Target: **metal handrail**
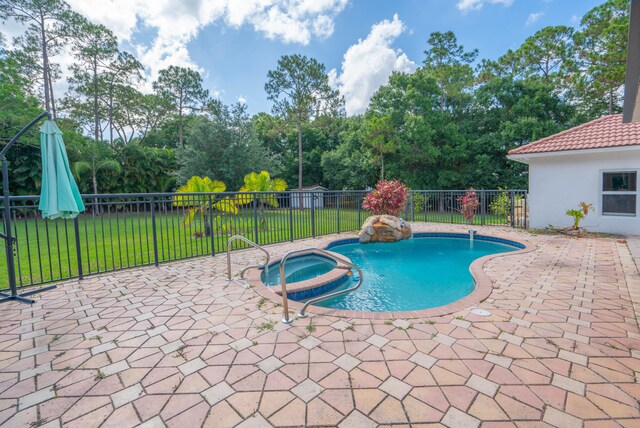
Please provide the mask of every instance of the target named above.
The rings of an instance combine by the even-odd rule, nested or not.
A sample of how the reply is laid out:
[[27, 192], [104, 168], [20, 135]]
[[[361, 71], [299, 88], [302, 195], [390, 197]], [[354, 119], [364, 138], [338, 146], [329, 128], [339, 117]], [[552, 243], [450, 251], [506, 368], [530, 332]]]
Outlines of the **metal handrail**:
[[231, 280], [232, 278], [231, 261], [231, 256], [230, 254], [232, 241], [237, 240], [241, 240], [256, 248], [260, 250], [266, 254], [266, 260], [264, 264], [252, 265], [245, 267], [240, 273], [240, 278], [243, 278], [246, 271], [251, 268], [256, 268], [256, 267], [261, 269], [269, 265], [270, 259], [270, 254], [266, 249], [252, 241], [241, 235], [234, 235], [228, 239], [227, 244], [227, 257], [228, 279]]
[[334, 297], [346, 294], [356, 290], [361, 286], [363, 279], [363, 273], [361, 268], [346, 260], [328, 251], [316, 248], [306, 248], [287, 252], [282, 258], [280, 262], [280, 272], [281, 292], [283, 300], [283, 314], [282, 323], [289, 323], [293, 321], [289, 316], [285, 274], [284, 270], [285, 264], [289, 257], [293, 255], [306, 254], [320, 254], [358, 271], [359, 275], [358, 283], [353, 287], [327, 294], [315, 297], [305, 302], [301, 310], [297, 315], [300, 318], [307, 318], [306, 310], [309, 305]]

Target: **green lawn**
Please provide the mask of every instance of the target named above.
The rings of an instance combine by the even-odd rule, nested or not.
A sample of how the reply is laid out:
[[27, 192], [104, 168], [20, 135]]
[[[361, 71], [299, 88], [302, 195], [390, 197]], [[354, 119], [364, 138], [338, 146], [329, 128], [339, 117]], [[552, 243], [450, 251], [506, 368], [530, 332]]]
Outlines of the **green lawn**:
[[[357, 230], [369, 213], [355, 209], [331, 209], [301, 210], [285, 208], [266, 211], [264, 223], [260, 221], [259, 214], [250, 209], [237, 215], [213, 214], [213, 234], [206, 236], [204, 225], [199, 219], [187, 227], [183, 225], [184, 212], [172, 207], [165, 212], [159, 211], [155, 215], [158, 262], [181, 259], [226, 251], [226, 242], [231, 235], [240, 234], [262, 245], [340, 232]], [[150, 213], [134, 210], [127, 213], [110, 211], [101, 215], [86, 213], [78, 217], [79, 244], [82, 272], [86, 274], [155, 263], [152, 217]], [[27, 285], [54, 281], [78, 275], [78, 261], [74, 223], [70, 220], [45, 220], [32, 218], [26, 219], [20, 217], [14, 225], [14, 233], [17, 237], [16, 256], [17, 285]], [[466, 220], [458, 213], [415, 212], [415, 221], [427, 221], [465, 224]], [[0, 284], [7, 284], [6, 257], [3, 250], [0, 255]], [[506, 224], [506, 218], [488, 215], [484, 217], [484, 224]], [[474, 218], [474, 224], [483, 224], [481, 216]], [[237, 241], [233, 248], [243, 248], [244, 244]]]

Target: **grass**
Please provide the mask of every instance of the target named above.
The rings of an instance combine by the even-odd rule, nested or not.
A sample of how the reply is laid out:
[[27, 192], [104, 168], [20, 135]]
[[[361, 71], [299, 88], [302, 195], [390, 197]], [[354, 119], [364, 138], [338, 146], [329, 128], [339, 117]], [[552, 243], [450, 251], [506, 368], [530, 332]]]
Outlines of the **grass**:
[[[33, 213], [27, 218], [19, 218], [13, 223], [13, 233], [17, 240], [15, 248], [16, 277], [19, 286], [44, 283], [78, 276], [78, 266], [82, 267], [83, 274], [99, 273], [123, 268], [155, 264], [153, 225], [155, 220], [158, 263], [222, 252], [226, 251], [227, 239], [234, 234], [242, 235], [262, 245], [341, 232], [356, 231], [368, 216], [367, 212], [355, 209], [337, 209], [330, 208], [311, 210], [282, 208], [266, 211], [263, 222], [253, 210], [246, 210], [236, 215], [213, 213], [213, 234], [206, 236], [204, 223], [198, 218], [190, 225], [183, 225], [184, 213], [174, 209], [156, 213], [155, 219], [148, 213], [140, 211], [118, 212], [108, 211], [100, 215], [89, 212], [78, 217], [79, 262], [74, 224], [72, 220], [44, 220], [33, 217]], [[466, 220], [459, 213], [415, 212], [415, 221], [425, 221], [466, 224]], [[505, 224], [505, 218], [488, 215], [484, 217], [485, 224]], [[8, 277], [6, 268], [0, 268], [0, 284], [8, 284]], [[0, 266], [7, 266], [5, 253], [0, 251]], [[247, 248], [244, 243], [236, 241], [232, 248]], [[482, 224], [482, 219], [478, 215], [473, 224]]]

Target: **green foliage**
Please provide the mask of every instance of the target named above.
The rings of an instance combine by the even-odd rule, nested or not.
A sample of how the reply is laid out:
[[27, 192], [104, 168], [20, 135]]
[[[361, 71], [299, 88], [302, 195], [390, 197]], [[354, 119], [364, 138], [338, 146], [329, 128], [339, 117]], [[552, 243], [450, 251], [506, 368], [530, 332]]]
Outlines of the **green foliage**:
[[624, 83], [626, 66], [630, 0], [608, 0], [585, 14], [580, 23], [580, 29], [575, 33], [574, 40], [577, 51], [577, 65], [585, 72], [575, 74], [574, 79], [575, 89], [579, 97], [589, 102], [581, 108], [586, 108], [588, 116], [595, 116], [607, 113], [612, 114], [621, 110], [621, 102], [619, 89]]
[[421, 213], [427, 211], [430, 198], [428, 194], [424, 193], [413, 193], [413, 208], [415, 213]]
[[261, 226], [266, 226], [265, 205], [274, 208], [278, 208], [277, 194], [273, 193], [264, 194], [254, 193], [252, 192], [284, 192], [287, 188], [287, 183], [283, 180], [279, 178], [271, 178], [267, 171], [262, 171], [259, 173], [251, 172], [244, 177], [244, 183], [239, 191], [247, 194], [242, 194], [236, 195], [236, 204], [245, 205], [251, 204], [255, 201], [259, 209]]
[[579, 228], [579, 224], [582, 219], [584, 219], [585, 215], [582, 210], [578, 209], [568, 209], [565, 214], [571, 217], [572, 217], [574, 222], [572, 226], [574, 230], [578, 230]]
[[589, 212], [593, 207], [591, 204], [584, 202], [579, 202], [579, 209], [569, 209], [566, 211], [566, 215], [572, 217], [574, 222], [572, 228], [574, 230], [579, 230], [580, 228], [579, 224], [581, 220], [583, 220]]
[[268, 72], [265, 87], [268, 99], [273, 101], [273, 113], [294, 126], [297, 132], [298, 178], [298, 188], [301, 189], [303, 185], [303, 126], [313, 119], [318, 119], [324, 116], [334, 117], [340, 114], [342, 110], [343, 100], [338, 91], [331, 88], [325, 66], [316, 60], [302, 55], [284, 55], [279, 59], [277, 68]]
[[160, 70], [158, 80], [153, 83], [154, 90], [157, 91], [158, 95], [170, 105], [178, 116], [178, 143], [179, 147], [183, 147], [183, 117], [187, 111], [191, 111], [202, 110], [209, 100], [209, 91], [203, 88], [203, 82], [200, 73], [192, 69], [170, 65], [167, 69]]
[[200, 117], [194, 118], [187, 132], [185, 148], [178, 149], [177, 156], [179, 164], [177, 175], [179, 182], [184, 182], [194, 175], [217, 177], [222, 181], [229, 184], [230, 188], [239, 188], [244, 180], [244, 176], [253, 170], [278, 170], [278, 164], [271, 154], [267, 152], [258, 140], [244, 105], [236, 104], [230, 108], [224, 107], [218, 116], [211, 118]]
[[[489, 205], [489, 209], [490, 213], [499, 216], [505, 217], [510, 215], [511, 209], [511, 200], [510, 195], [508, 191], [504, 191], [497, 196], [493, 198]], [[519, 194], [517, 198], [520, 198]]]
[[[212, 210], [224, 213], [233, 214], [237, 214], [238, 210], [235, 200], [229, 197], [216, 195], [211, 195], [211, 193], [220, 193], [226, 191], [226, 186], [223, 182], [212, 180], [208, 177], [193, 176], [183, 185], [177, 189], [173, 204], [178, 207], [183, 207], [187, 210], [183, 220], [183, 226], [187, 227], [193, 223], [196, 218], [204, 225], [205, 232], [205, 236], [210, 236], [212, 232], [211, 225], [209, 219]], [[195, 231], [194, 236], [200, 232]]]

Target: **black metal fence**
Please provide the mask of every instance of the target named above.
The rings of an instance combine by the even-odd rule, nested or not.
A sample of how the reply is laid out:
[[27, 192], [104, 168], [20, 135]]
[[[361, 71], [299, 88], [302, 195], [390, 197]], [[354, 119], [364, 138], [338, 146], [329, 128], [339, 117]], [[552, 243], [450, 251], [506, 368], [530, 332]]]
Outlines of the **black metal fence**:
[[[243, 235], [261, 245], [357, 230], [370, 214], [361, 208], [366, 191], [312, 191], [314, 192], [177, 194], [172, 193], [83, 195], [86, 211], [73, 220], [43, 220], [37, 209], [39, 200], [37, 196], [10, 197], [10, 224], [15, 241], [13, 247], [18, 288], [133, 267], [152, 265], [226, 251], [227, 239], [234, 234]], [[477, 206], [474, 210], [473, 224], [527, 227], [527, 191], [477, 190]], [[464, 224], [470, 222], [462, 213], [461, 199], [467, 191], [412, 191], [403, 215], [407, 220]], [[3, 251], [0, 255], [0, 291], [8, 287], [7, 255]], [[236, 240], [231, 249], [245, 248], [246, 244]], [[0, 229], [4, 231], [4, 217]]]

